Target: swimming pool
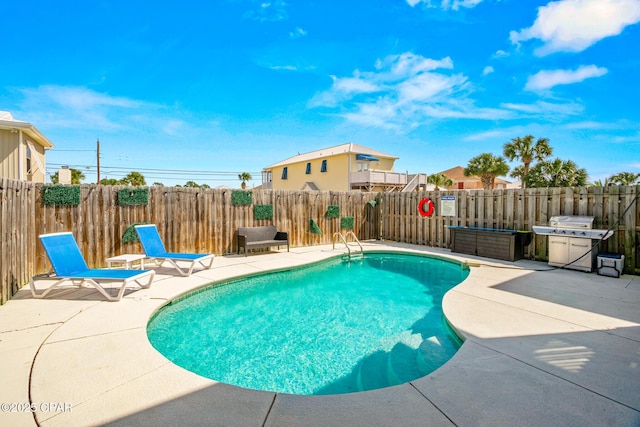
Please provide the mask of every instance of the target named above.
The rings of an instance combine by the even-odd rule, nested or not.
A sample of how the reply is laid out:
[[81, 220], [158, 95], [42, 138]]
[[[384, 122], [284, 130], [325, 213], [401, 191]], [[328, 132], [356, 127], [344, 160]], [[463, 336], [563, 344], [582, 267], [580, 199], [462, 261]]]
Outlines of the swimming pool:
[[428, 374], [446, 362], [458, 350], [460, 343], [443, 320], [441, 305], [443, 294], [468, 276], [468, 269], [464, 264], [437, 258], [401, 253], [367, 253], [362, 260], [347, 262], [338, 257], [316, 264], [291, 270], [264, 274], [211, 286], [174, 301], [160, 309], [149, 322], [147, 332], [151, 344], [173, 363], [198, 374], [218, 381], [248, 388], [296, 394], [340, 394], [381, 388], [410, 381]]

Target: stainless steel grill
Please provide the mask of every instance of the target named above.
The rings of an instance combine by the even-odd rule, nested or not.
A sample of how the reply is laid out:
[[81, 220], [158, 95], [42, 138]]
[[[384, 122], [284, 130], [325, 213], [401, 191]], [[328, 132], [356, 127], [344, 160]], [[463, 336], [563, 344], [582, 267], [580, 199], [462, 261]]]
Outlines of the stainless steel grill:
[[588, 216], [552, 216], [549, 222], [549, 226], [532, 226], [536, 234], [549, 236], [549, 265], [569, 268], [589, 272], [593, 271], [597, 256], [597, 245], [594, 245], [594, 240], [605, 240], [613, 235], [613, 231], [592, 228], [594, 217]]

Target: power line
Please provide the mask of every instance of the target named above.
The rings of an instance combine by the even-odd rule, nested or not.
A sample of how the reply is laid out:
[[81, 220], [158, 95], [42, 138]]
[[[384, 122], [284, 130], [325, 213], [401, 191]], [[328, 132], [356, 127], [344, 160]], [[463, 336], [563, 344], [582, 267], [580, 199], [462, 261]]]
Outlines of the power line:
[[[232, 180], [236, 180], [239, 174], [244, 172], [191, 170], [179, 169], [139, 168], [132, 168], [113, 166], [100, 166], [100, 170], [101, 178], [112, 179], [119, 179], [124, 178], [130, 173], [134, 171], [142, 173], [145, 179], [150, 182], [167, 180], [178, 181], [224, 182], [228, 182]], [[49, 176], [53, 175], [58, 172], [59, 168], [63, 166], [79, 170], [82, 172], [96, 173], [96, 166], [72, 164], [64, 164], [48, 163], [46, 169]], [[262, 172], [248, 172], [260, 181]]]
[[[234, 176], [240, 173], [246, 172], [248, 171], [212, 171], [196, 170], [174, 169], [144, 168], [134, 168], [134, 169], [126, 167], [110, 166], [102, 165], [101, 168], [104, 172], [105, 170], [124, 171], [131, 172], [132, 170], [150, 172], [159, 172], [165, 174], [188, 174], [211, 175]], [[96, 166], [63, 163], [65, 164], [48, 163], [47, 170], [50, 166], [56, 170], [62, 166], [67, 166], [79, 169], [92, 170], [96, 169]], [[250, 171], [249, 173], [258, 175], [262, 173], [260, 170], [260, 172]]]
[[56, 154], [58, 152], [94, 152], [97, 150], [69, 150], [55, 149]]

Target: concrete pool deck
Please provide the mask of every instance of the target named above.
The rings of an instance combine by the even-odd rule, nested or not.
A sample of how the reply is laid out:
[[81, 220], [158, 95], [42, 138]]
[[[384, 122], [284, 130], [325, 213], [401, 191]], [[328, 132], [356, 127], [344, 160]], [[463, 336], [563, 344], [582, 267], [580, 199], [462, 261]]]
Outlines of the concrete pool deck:
[[457, 425], [598, 426], [640, 426], [640, 277], [625, 275], [618, 279], [568, 270], [534, 271], [550, 269], [546, 263], [523, 260], [511, 263], [454, 254], [446, 250], [386, 242], [364, 242], [365, 250], [398, 250], [440, 255], [473, 263], [469, 277], [445, 295], [443, 309], [449, 321], [467, 341], [449, 362], [428, 376], [396, 387], [346, 395], [300, 396], [244, 389], [208, 380], [174, 365], [153, 349], [146, 337], [146, 325], [153, 312], [171, 298], [210, 282], [273, 269], [297, 266], [334, 256], [342, 252], [327, 245], [245, 256], [217, 256], [211, 270], [198, 270], [190, 277], [179, 277], [170, 268], [159, 267], [151, 289], [131, 289], [120, 302], [106, 302], [94, 288], [52, 292], [46, 299], [33, 299], [27, 286], [0, 309], [0, 425], [20, 426], [157, 425], [288, 426]]

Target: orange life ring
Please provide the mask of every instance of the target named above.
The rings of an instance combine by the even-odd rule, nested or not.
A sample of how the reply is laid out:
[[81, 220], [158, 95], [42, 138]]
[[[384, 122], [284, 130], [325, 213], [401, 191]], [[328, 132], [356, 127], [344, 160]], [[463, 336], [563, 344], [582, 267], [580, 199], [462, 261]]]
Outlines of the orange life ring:
[[[432, 200], [428, 198], [425, 198], [420, 201], [418, 205], [418, 211], [421, 216], [426, 217], [431, 217], [433, 214], [435, 210], [434, 204]], [[427, 205], [426, 211], [425, 209], [425, 205]]]

